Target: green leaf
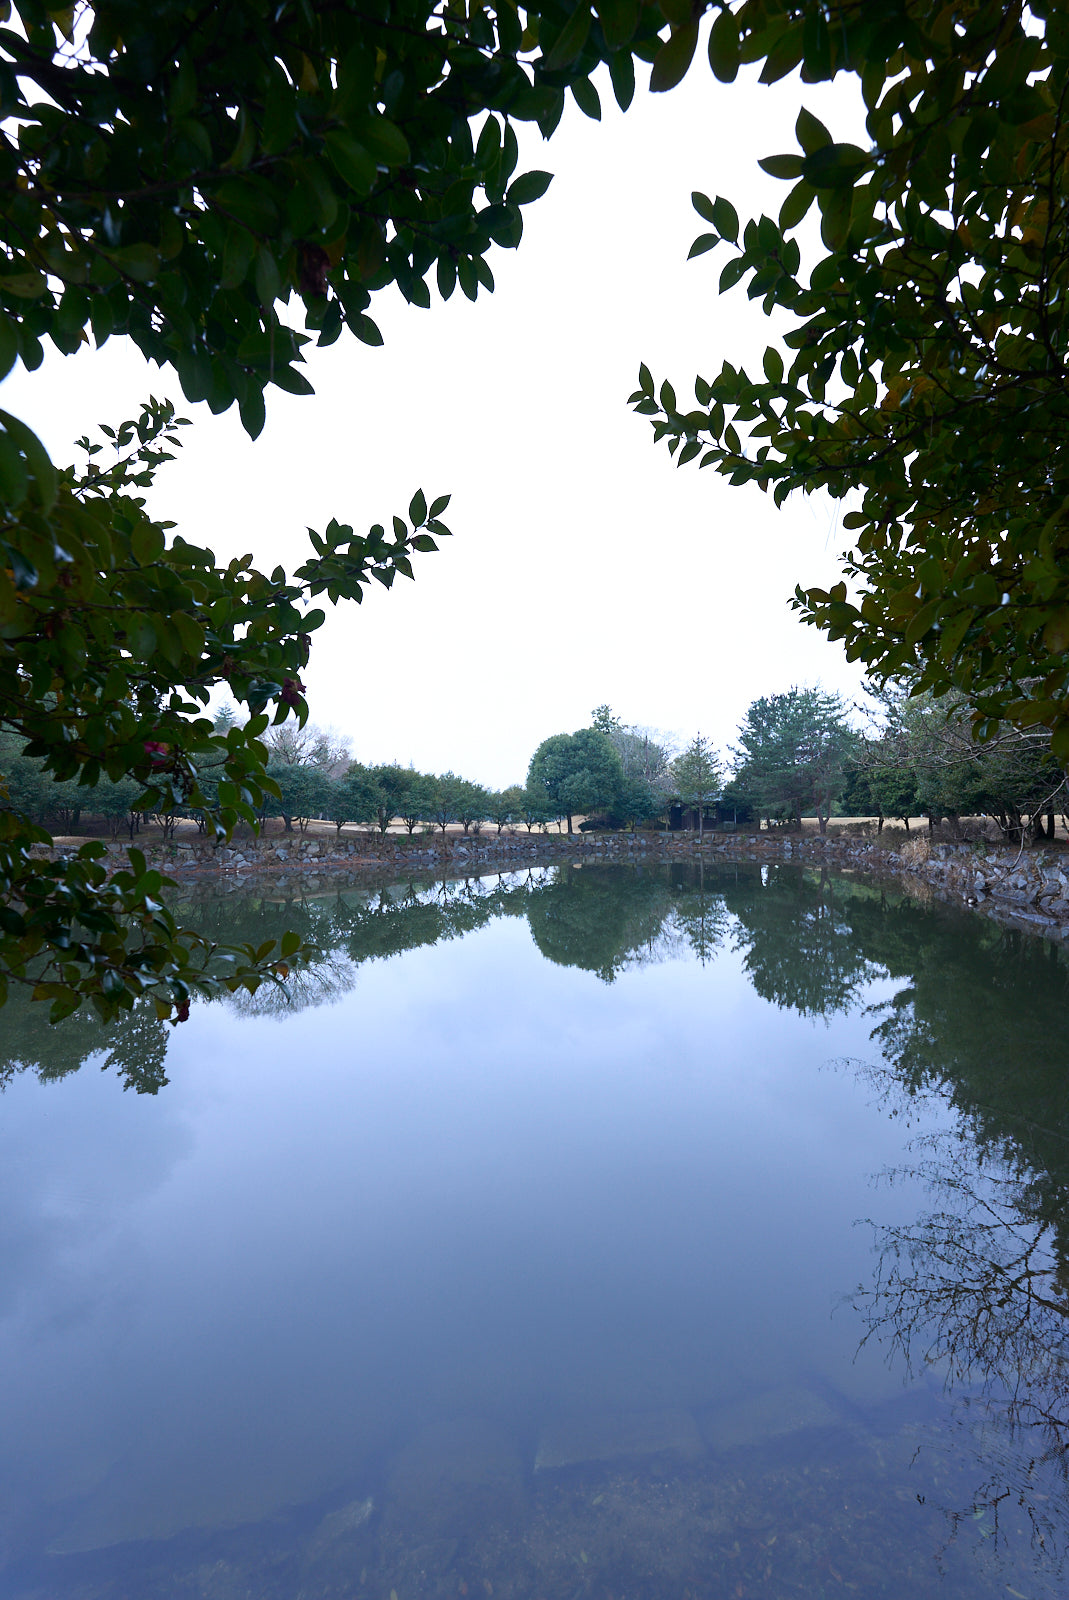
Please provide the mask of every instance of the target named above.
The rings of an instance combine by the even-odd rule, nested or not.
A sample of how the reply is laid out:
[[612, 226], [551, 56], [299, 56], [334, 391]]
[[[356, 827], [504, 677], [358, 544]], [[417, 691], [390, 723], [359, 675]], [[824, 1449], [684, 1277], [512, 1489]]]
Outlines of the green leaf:
[[609, 71], [615, 97], [620, 108], [626, 111], [632, 103], [636, 84], [633, 58], [628, 50], [618, 50], [609, 56]]
[[713, 203], [703, 192], [693, 191], [691, 197], [693, 207], [704, 220], [710, 223], [714, 222]]
[[760, 159], [758, 165], [769, 175], [779, 179], [798, 179], [802, 174], [804, 163], [803, 158], [795, 154], [783, 154]]
[[741, 60], [740, 38], [737, 20], [730, 9], [724, 9], [715, 19], [710, 33], [708, 49], [710, 65], [716, 78], [723, 83], [733, 82], [737, 76]]
[[692, 244], [688, 253], [688, 261], [712, 249], [721, 241], [719, 235], [714, 233], [706, 233], [697, 237]]
[[786, 198], [779, 212], [778, 220], [781, 230], [787, 230], [796, 226], [805, 217], [816, 197], [816, 190], [803, 179], [795, 185]]
[[324, 143], [327, 155], [335, 170], [346, 184], [360, 196], [368, 195], [376, 182], [377, 174], [376, 162], [366, 148], [348, 133], [340, 130], [334, 130], [325, 135]]
[[270, 381], [285, 391], [297, 395], [310, 395], [315, 392], [309, 380], [292, 366], [281, 364], [272, 371]]
[[843, 143], [824, 146], [807, 156], [804, 163], [804, 177], [816, 189], [852, 187], [857, 178], [870, 159], [857, 145]]
[[68, 989], [62, 997], [54, 1000], [49, 1011], [49, 1020], [52, 1025], [62, 1021], [78, 1009], [82, 1002], [81, 996], [72, 989]]
[[773, 347], [767, 347], [763, 356], [763, 368], [766, 376], [770, 383], [778, 384], [782, 381], [784, 370], [784, 364], [781, 354]]
[[546, 171], [534, 170], [517, 177], [509, 187], [507, 194], [507, 202], [511, 205], [525, 205], [542, 197], [548, 189], [554, 176]]
[[237, 224], [230, 224], [227, 229], [221, 278], [222, 287], [228, 289], [237, 288], [244, 282], [256, 251], [256, 242], [249, 230]]
[[738, 283], [749, 269], [749, 264], [744, 257], [738, 257], [733, 260], [729, 261], [721, 273], [719, 281], [719, 292], [723, 293]]
[[596, 8], [607, 45], [614, 55], [610, 57], [610, 70], [612, 61], [617, 54], [631, 60], [630, 52], [622, 51], [620, 47], [627, 45], [633, 37], [638, 25], [640, 10], [639, 0], [596, 0]]
[[545, 59], [545, 66], [548, 71], [559, 71], [572, 63], [581, 52], [590, 30], [592, 15], [586, 0], [579, 0], [577, 7], [568, 19]]
[[165, 547], [165, 536], [162, 529], [156, 524], [147, 519], [142, 519], [135, 527], [131, 536], [131, 552], [136, 562], [143, 567], [154, 562], [163, 554]]
[[660, 48], [652, 66], [649, 88], [652, 93], [666, 92], [676, 86], [686, 74], [693, 58], [698, 40], [699, 26], [697, 21], [690, 21], [686, 26], [674, 28], [669, 38]]
[[254, 175], [226, 179], [211, 195], [211, 200], [228, 216], [243, 224], [261, 237], [271, 233], [278, 227], [279, 212], [269, 190]]
[[47, 289], [47, 280], [42, 273], [35, 271], [19, 272], [0, 276], [0, 293], [12, 295], [17, 298], [34, 299], [43, 295]]
[[719, 195], [713, 202], [711, 220], [721, 237], [732, 243], [737, 243], [739, 235], [739, 220], [737, 212], [732, 204]]
[[369, 317], [362, 314], [350, 322], [350, 326], [358, 339], [371, 346], [380, 346], [384, 343], [381, 333], [376, 323]]
[[600, 121], [602, 113], [601, 102], [596, 88], [588, 78], [577, 78], [571, 85], [572, 95], [583, 114], [592, 120]]
[[422, 490], [417, 490], [409, 504], [409, 519], [414, 528], [422, 526], [427, 519], [428, 512], [427, 503]]
[[351, 130], [361, 148], [370, 153], [378, 162], [387, 167], [394, 168], [406, 165], [411, 161], [411, 151], [408, 141], [397, 125], [382, 115], [373, 115], [353, 124]]
[[4, 411], [0, 411], [0, 423], [25, 457], [30, 478], [36, 487], [43, 509], [49, 511], [55, 503], [58, 492], [58, 481], [56, 471], [41, 441], [24, 423]]
[[823, 147], [833, 143], [832, 136], [826, 127], [803, 106], [798, 115], [795, 130], [799, 143], [806, 154], [811, 154]]
[[[8, 507], [17, 508], [25, 501], [29, 481], [25, 460], [10, 435], [0, 433], [0, 499]], [[16, 586], [20, 588], [29, 586], [23, 583]], [[36, 570], [34, 572], [34, 586], [37, 580]]]
[[0, 380], [7, 376], [18, 358], [18, 339], [16, 326], [9, 317], [0, 312]]

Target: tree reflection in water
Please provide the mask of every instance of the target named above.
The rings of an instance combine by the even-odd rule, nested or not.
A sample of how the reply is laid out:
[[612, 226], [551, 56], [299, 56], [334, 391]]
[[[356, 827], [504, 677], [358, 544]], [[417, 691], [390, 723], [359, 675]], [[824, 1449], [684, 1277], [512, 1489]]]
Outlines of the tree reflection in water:
[[[629, 970], [684, 957], [708, 963], [732, 947], [755, 991], [775, 1005], [813, 1018], [857, 1009], [872, 978], [891, 979], [896, 991], [871, 1012], [882, 1066], [867, 1069], [891, 1115], [905, 1115], [931, 1096], [958, 1113], [959, 1130], [924, 1146], [907, 1175], [925, 1180], [937, 1204], [907, 1227], [874, 1224], [880, 1261], [873, 1280], [853, 1297], [871, 1339], [880, 1339], [917, 1369], [938, 1364], [960, 1405], [961, 1440], [982, 1457], [985, 1475], [972, 1507], [950, 1509], [952, 1525], [969, 1515], [987, 1517], [996, 1537], [998, 1510], [1009, 1495], [1025, 1507], [1048, 1554], [1063, 1542], [1069, 1477], [1069, 971], [1064, 952], [1049, 943], [858, 881], [794, 868], [741, 863], [709, 867], [552, 867], [489, 877], [282, 892], [204, 896], [186, 908], [207, 935], [225, 943], [272, 937], [291, 927], [320, 952], [284, 984], [224, 1001], [244, 1014], [288, 1016], [308, 1006], [328, 1004], [358, 984], [363, 966], [408, 951], [460, 938], [499, 918], [525, 917], [542, 956], [612, 983]], [[108, 1030], [78, 1014], [53, 1030], [43, 1008], [15, 999], [4, 1012], [7, 1063], [0, 1061], [0, 1085], [27, 1067], [53, 1080], [92, 1060], [119, 1071], [125, 1087], [153, 1094], [164, 1085], [169, 1028], [140, 1006]]]
[[[871, 1219], [878, 1265], [870, 1283], [861, 1285], [850, 1299], [866, 1325], [861, 1345], [877, 1340], [916, 1377], [931, 1368], [942, 1375], [946, 1394], [955, 1405], [956, 1445], [973, 1453], [983, 1473], [970, 1506], [945, 1506], [952, 1536], [965, 1519], [977, 1519], [997, 1546], [1001, 1538], [1000, 1513], [1009, 1501], [1026, 1511], [1035, 1542], [1060, 1569], [1069, 1553], [1069, 1278], [1065, 1248], [1068, 1213], [1061, 1202], [1037, 1210], [1037, 1177], [1024, 1162], [984, 1147], [965, 1118], [958, 1130], [926, 1135], [914, 1142], [918, 1160], [881, 1176], [889, 1184], [921, 1181], [937, 1203], [906, 1226], [893, 1226]], [[880, 1085], [883, 1101], [902, 1097], [901, 1082], [885, 1069], [862, 1068], [863, 1074]], [[1043, 1174], [1060, 1189], [1064, 1174]]]

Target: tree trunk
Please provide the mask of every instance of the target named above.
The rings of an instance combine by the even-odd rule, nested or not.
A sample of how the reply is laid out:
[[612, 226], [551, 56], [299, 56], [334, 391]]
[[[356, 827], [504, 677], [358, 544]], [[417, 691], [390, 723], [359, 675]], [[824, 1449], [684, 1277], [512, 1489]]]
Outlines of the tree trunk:
[[572, 814], [568, 812], [567, 819], [568, 826], [567, 829], [568, 834], [571, 835], [573, 830], [572, 823]]

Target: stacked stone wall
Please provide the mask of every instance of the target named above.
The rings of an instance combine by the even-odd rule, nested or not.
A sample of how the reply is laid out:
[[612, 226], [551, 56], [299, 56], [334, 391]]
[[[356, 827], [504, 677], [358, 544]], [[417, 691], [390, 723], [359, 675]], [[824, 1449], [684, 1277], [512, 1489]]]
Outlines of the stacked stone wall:
[[[772, 833], [707, 833], [700, 842], [694, 833], [542, 834], [484, 832], [477, 835], [309, 835], [296, 834], [254, 838], [219, 846], [209, 841], [183, 839], [137, 844], [151, 866], [178, 879], [214, 877], [236, 883], [264, 873], [284, 877], [402, 867], [435, 871], [559, 862], [710, 860], [791, 861], [898, 880], [911, 891], [980, 909], [996, 917], [1058, 933], [1069, 932], [1069, 853], [1055, 849], [1023, 851], [972, 844], [934, 843], [921, 834], [892, 849], [860, 838]], [[105, 863], [114, 871], [127, 866], [127, 846], [114, 842], [106, 845]]]

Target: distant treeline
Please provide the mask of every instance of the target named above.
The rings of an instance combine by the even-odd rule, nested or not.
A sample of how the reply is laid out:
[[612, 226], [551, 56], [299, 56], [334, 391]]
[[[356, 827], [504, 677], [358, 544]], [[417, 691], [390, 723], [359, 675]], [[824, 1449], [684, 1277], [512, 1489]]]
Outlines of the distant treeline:
[[[833, 814], [904, 821], [920, 815], [957, 831], [964, 816], [987, 816], [1009, 840], [1027, 841], [1053, 836], [1056, 816], [1066, 809], [1066, 780], [1044, 734], [1009, 729], [981, 744], [975, 740], [962, 702], [955, 696], [911, 698], [905, 689], [872, 691], [864, 728], [855, 707], [820, 688], [795, 688], [752, 702], [727, 753], [721, 754], [699, 733], [681, 751], [653, 730], [623, 724], [605, 704], [594, 709], [589, 727], [544, 739], [531, 758], [525, 782], [493, 790], [453, 772], [430, 774], [396, 763], [365, 766], [331, 733], [284, 724], [270, 733], [268, 774], [278, 793], [267, 797], [259, 821], [304, 830], [311, 820], [378, 829], [434, 830], [574, 827], [620, 828], [711, 827], [729, 824], [800, 827], [802, 818], [816, 816], [822, 833]], [[87, 787], [53, 781], [10, 733], [0, 733], [0, 775], [6, 805], [60, 832], [74, 833], [91, 820], [132, 837], [144, 823], [138, 786], [129, 779]], [[150, 818], [169, 835], [184, 815], [204, 826], [203, 812], [177, 810]], [[201, 775], [201, 788], [210, 798], [214, 783], [210, 771]], [[216, 725], [223, 733], [233, 718], [224, 710]]]

